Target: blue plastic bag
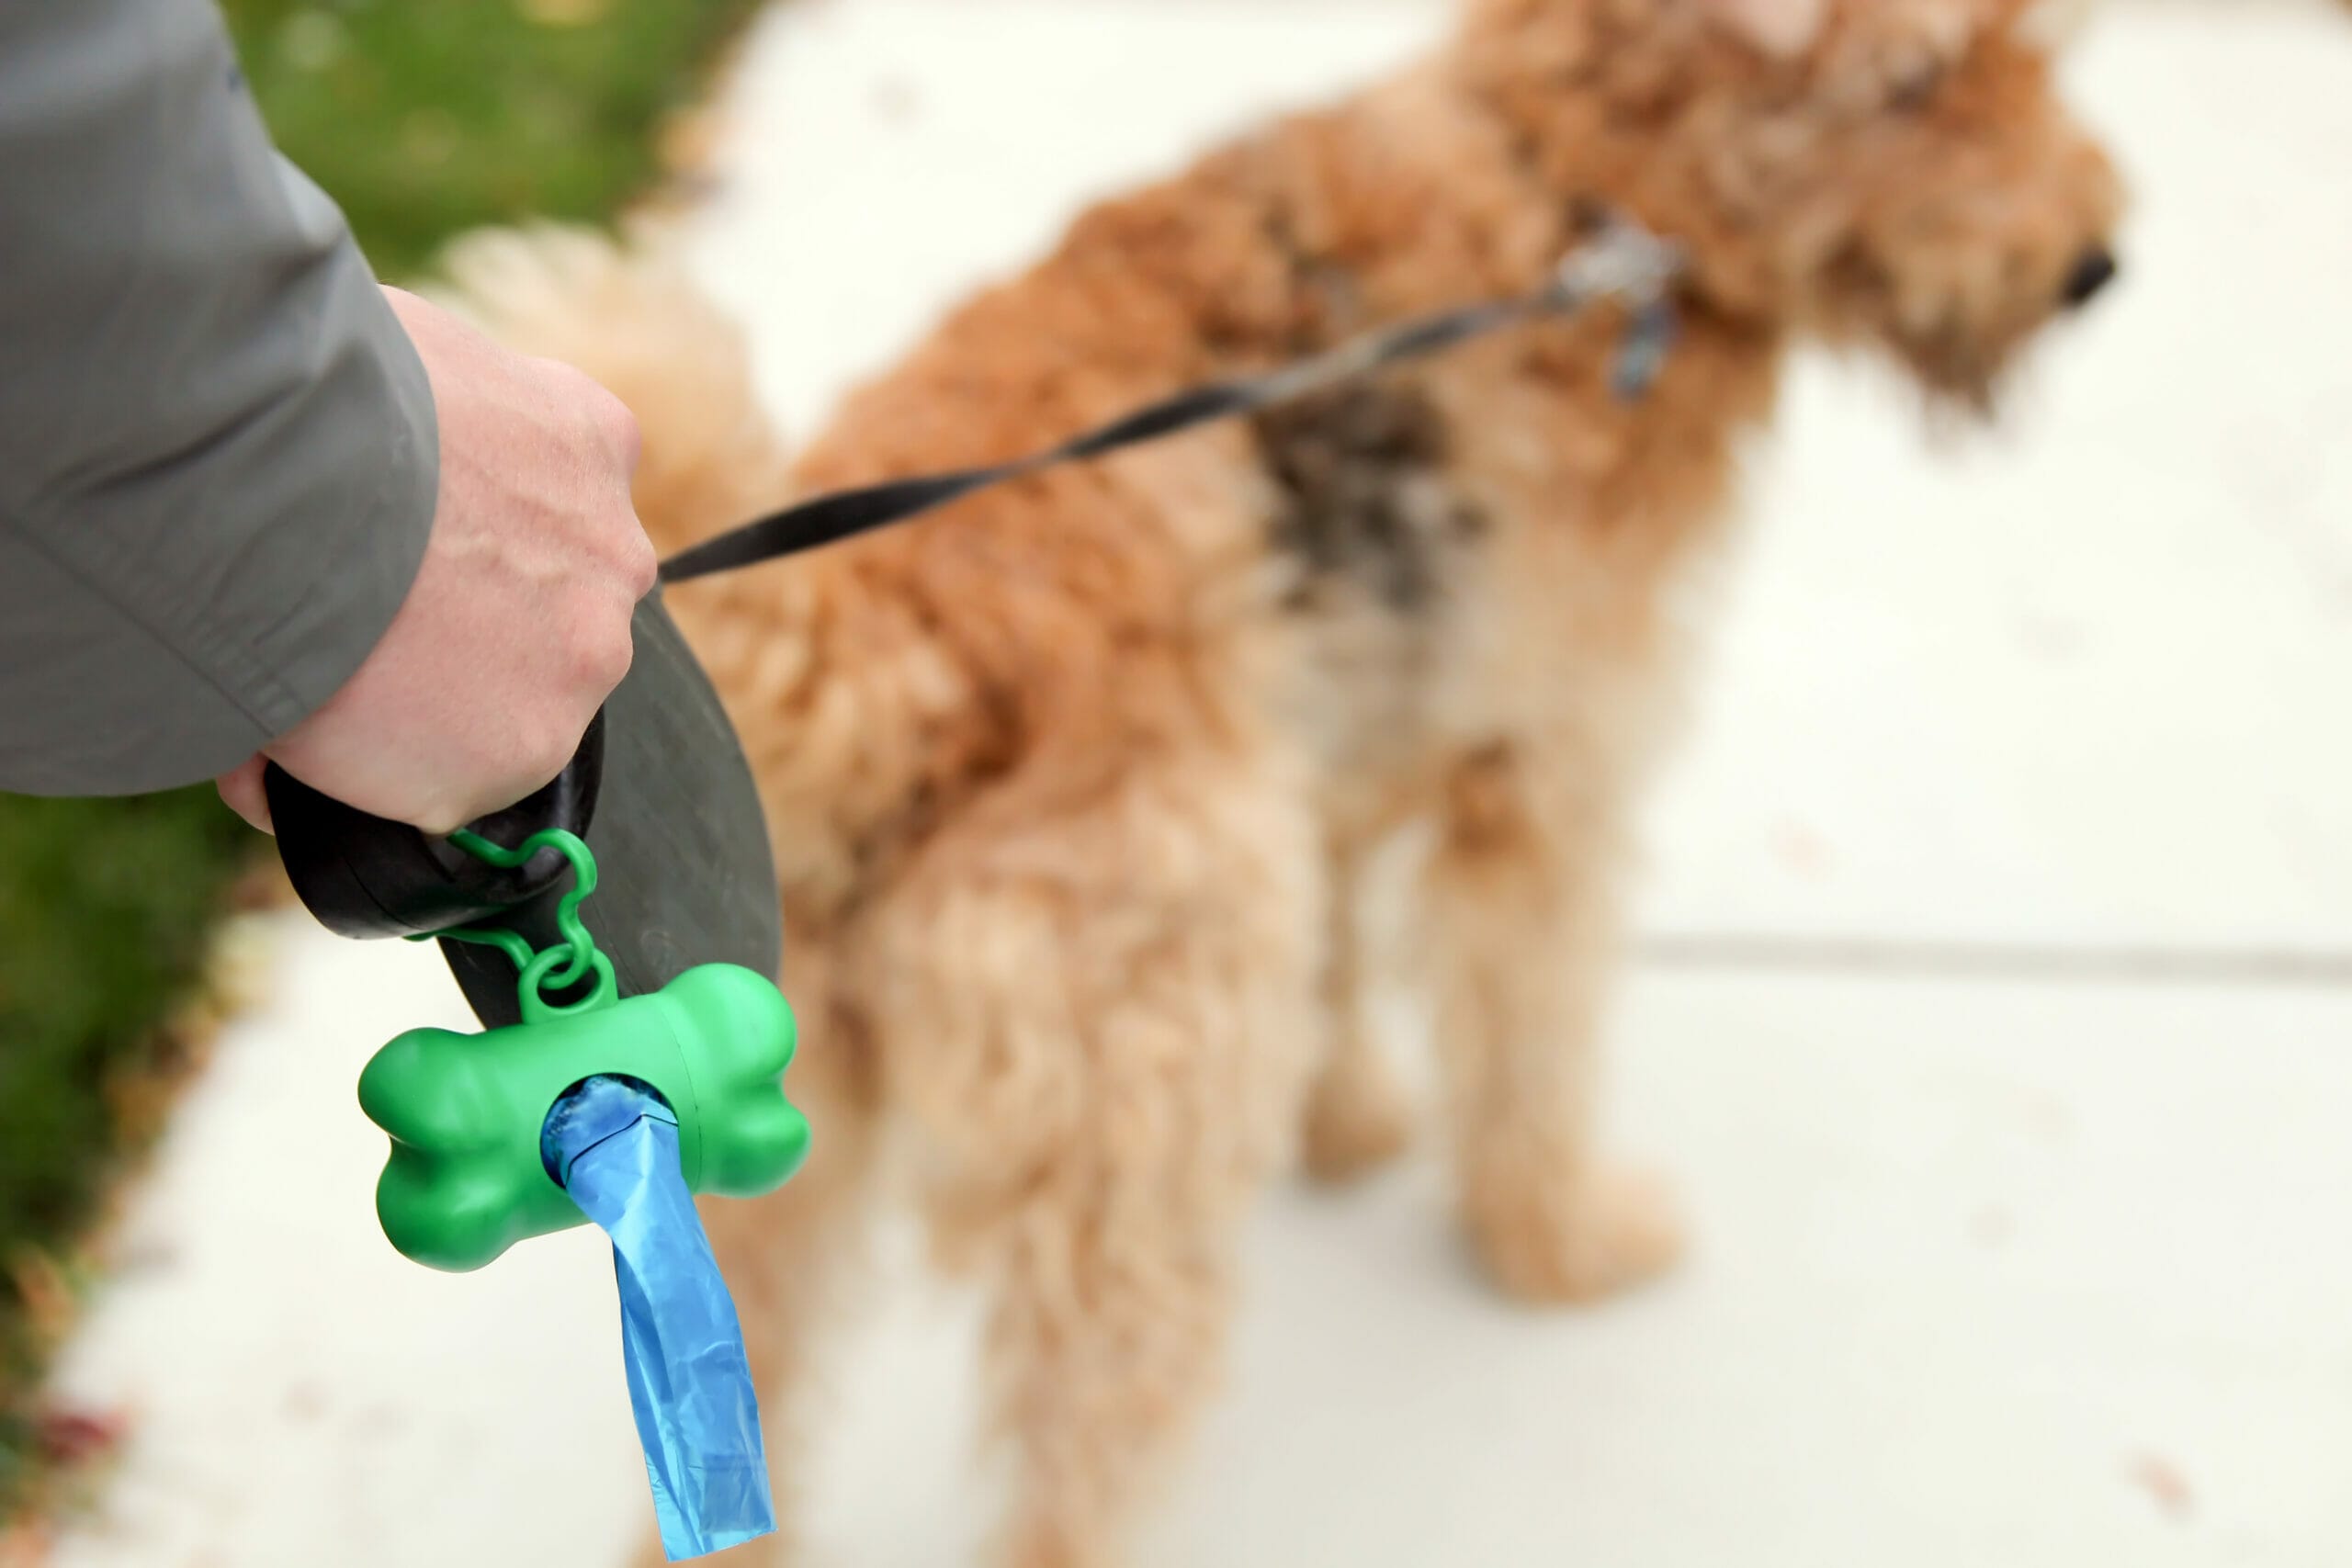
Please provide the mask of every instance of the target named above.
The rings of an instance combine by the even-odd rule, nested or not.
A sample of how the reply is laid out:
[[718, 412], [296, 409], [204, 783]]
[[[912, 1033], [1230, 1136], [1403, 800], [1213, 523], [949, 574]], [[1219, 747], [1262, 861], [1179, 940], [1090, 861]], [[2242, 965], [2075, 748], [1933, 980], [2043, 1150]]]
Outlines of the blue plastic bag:
[[673, 1562], [709, 1554], [773, 1532], [775, 1524], [757, 1405], [739, 1320], [683, 1175], [675, 1116], [657, 1092], [633, 1079], [602, 1075], [583, 1081], [551, 1110], [542, 1130], [542, 1155], [549, 1171], [612, 1240], [620, 1300], [627, 1378], [666, 1553]]

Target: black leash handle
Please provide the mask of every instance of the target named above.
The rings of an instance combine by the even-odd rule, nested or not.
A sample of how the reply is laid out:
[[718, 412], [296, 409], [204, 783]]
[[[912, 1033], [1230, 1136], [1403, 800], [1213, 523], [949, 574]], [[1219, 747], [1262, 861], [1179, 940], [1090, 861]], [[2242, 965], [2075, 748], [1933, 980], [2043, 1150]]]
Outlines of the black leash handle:
[[919, 516], [978, 491], [1218, 422], [1283, 405], [1399, 363], [1424, 357], [1527, 321], [1574, 313], [1606, 297], [1625, 300], [1634, 312], [1611, 379], [1620, 396], [1641, 397], [1655, 379], [1677, 328], [1668, 291], [1685, 265], [1680, 248], [1618, 220], [1570, 253], [1540, 291], [1519, 299], [1487, 302], [1435, 313], [1374, 332], [1263, 375], [1215, 381], [1157, 400], [1046, 450], [1001, 464], [894, 480], [818, 495], [690, 547], [662, 563], [661, 576], [667, 585], [811, 550]]
[[[499, 870], [441, 838], [356, 809], [303, 784], [273, 762], [266, 767], [264, 780], [279, 855], [299, 898], [321, 923], [340, 936], [374, 939], [419, 936], [462, 926], [502, 925], [520, 931], [539, 948], [554, 941], [554, 928], [537, 919], [542, 905], [551, 922], [554, 900], [570, 883], [571, 866], [560, 852], [547, 849], [514, 869]], [[584, 838], [594, 815], [603, 775], [606, 721], [600, 710], [563, 773], [534, 795], [469, 826], [493, 842], [513, 846], [547, 828], [565, 828]]]

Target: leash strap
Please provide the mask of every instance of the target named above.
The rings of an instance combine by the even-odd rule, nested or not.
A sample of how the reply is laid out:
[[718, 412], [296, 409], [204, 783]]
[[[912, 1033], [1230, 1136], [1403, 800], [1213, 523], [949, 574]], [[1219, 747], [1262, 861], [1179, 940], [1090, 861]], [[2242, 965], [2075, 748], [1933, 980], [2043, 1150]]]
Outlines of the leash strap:
[[1619, 396], [1639, 397], [1654, 380], [1676, 330], [1669, 289], [1685, 265], [1679, 248], [1624, 221], [1615, 221], [1569, 253], [1541, 291], [1519, 299], [1487, 302], [1425, 316], [1366, 334], [1262, 375], [1214, 381], [1155, 401], [1049, 449], [1001, 464], [879, 483], [820, 494], [693, 546], [662, 563], [662, 581], [673, 584], [820, 547], [927, 513], [974, 492], [1215, 423], [1286, 404], [1395, 365], [1421, 358], [1525, 321], [1576, 313], [1604, 299], [1622, 299], [1634, 312], [1611, 379]]

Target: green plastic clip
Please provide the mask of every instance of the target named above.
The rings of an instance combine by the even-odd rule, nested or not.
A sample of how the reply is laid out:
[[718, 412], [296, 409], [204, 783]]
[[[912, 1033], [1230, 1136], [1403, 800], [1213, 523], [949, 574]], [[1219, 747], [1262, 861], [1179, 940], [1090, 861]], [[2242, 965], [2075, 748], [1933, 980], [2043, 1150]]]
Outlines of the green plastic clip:
[[[517, 964], [523, 1023], [474, 1035], [424, 1028], [397, 1036], [370, 1060], [358, 1084], [362, 1111], [390, 1137], [390, 1155], [378, 1186], [378, 1213], [388, 1239], [407, 1258], [436, 1269], [462, 1272], [488, 1265], [518, 1241], [586, 1224], [587, 1217], [542, 1163], [541, 1130], [551, 1107], [578, 1083], [602, 1073], [634, 1077], [656, 1089], [677, 1115], [684, 1179], [696, 1193], [746, 1198], [775, 1190], [797, 1170], [808, 1154], [808, 1124], [785, 1096], [781, 1079], [795, 1053], [796, 1027], [787, 1002], [766, 977], [736, 965], [710, 964], [685, 972], [656, 993], [618, 1000], [611, 961], [597, 950], [577, 909], [596, 886], [594, 855], [575, 835], [554, 829], [510, 851], [462, 833], [454, 841], [492, 863], [514, 864], [551, 845], [571, 859], [577, 876], [558, 914], [563, 940], [536, 954], [511, 931], [463, 931], [442, 935], [501, 945]], [[546, 999], [594, 976], [585, 997], [560, 1005]]]

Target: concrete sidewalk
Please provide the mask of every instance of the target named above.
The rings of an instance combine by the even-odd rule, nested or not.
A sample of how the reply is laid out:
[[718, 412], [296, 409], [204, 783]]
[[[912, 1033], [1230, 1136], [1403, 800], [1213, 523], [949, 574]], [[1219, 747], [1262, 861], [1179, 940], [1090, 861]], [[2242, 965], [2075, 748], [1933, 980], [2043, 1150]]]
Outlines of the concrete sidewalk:
[[[1144, 1565], [1602, 1568], [2342, 1567], [2352, 1551], [2352, 746], [2342, 720], [2352, 676], [2352, 18], [2319, 0], [2144, 0], [2117, 7], [2076, 57], [2081, 100], [2120, 145], [2140, 197], [2123, 288], [2054, 347], [2006, 431], [1931, 454], [1901, 393], [1868, 371], [1808, 364], [1757, 468], [1756, 522], [1690, 749], [1658, 806], [1645, 951], [1616, 1029], [1621, 1140], [1681, 1171], [1702, 1231], [1691, 1266], [1665, 1289], [1588, 1316], [1528, 1316], [1496, 1303], [1457, 1257], [1426, 1164], [1338, 1199], [1285, 1190], [1267, 1205], [1232, 1384], [1145, 1550]], [[124, 1237], [125, 1266], [60, 1373], [71, 1395], [133, 1411], [136, 1435], [103, 1516], [59, 1552], [63, 1568], [359, 1568], [618, 1564], [649, 1512], [620, 1382], [609, 1266], [593, 1233], [537, 1242], [477, 1277], [430, 1276], [389, 1252], [368, 1208], [381, 1145], [350, 1101], [359, 1063], [398, 1029], [462, 1016], [429, 953], [343, 945], [284, 920], [275, 998], [233, 1031], [175, 1129]], [[807, 0], [771, 16], [742, 67], [724, 186], [695, 235], [697, 266], [753, 333], [764, 389], [797, 433], [968, 284], [1019, 264], [1079, 201], [1168, 164], [1220, 130], [1380, 69], [1438, 32], [1435, 0]], [[967, 1559], [989, 1498], [968, 1454], [968, 1305], [926, 1285], [889, 1247], [876, 1308], [841, 1352], [807, 1480], [819, 1568], [922, 1568]]]

